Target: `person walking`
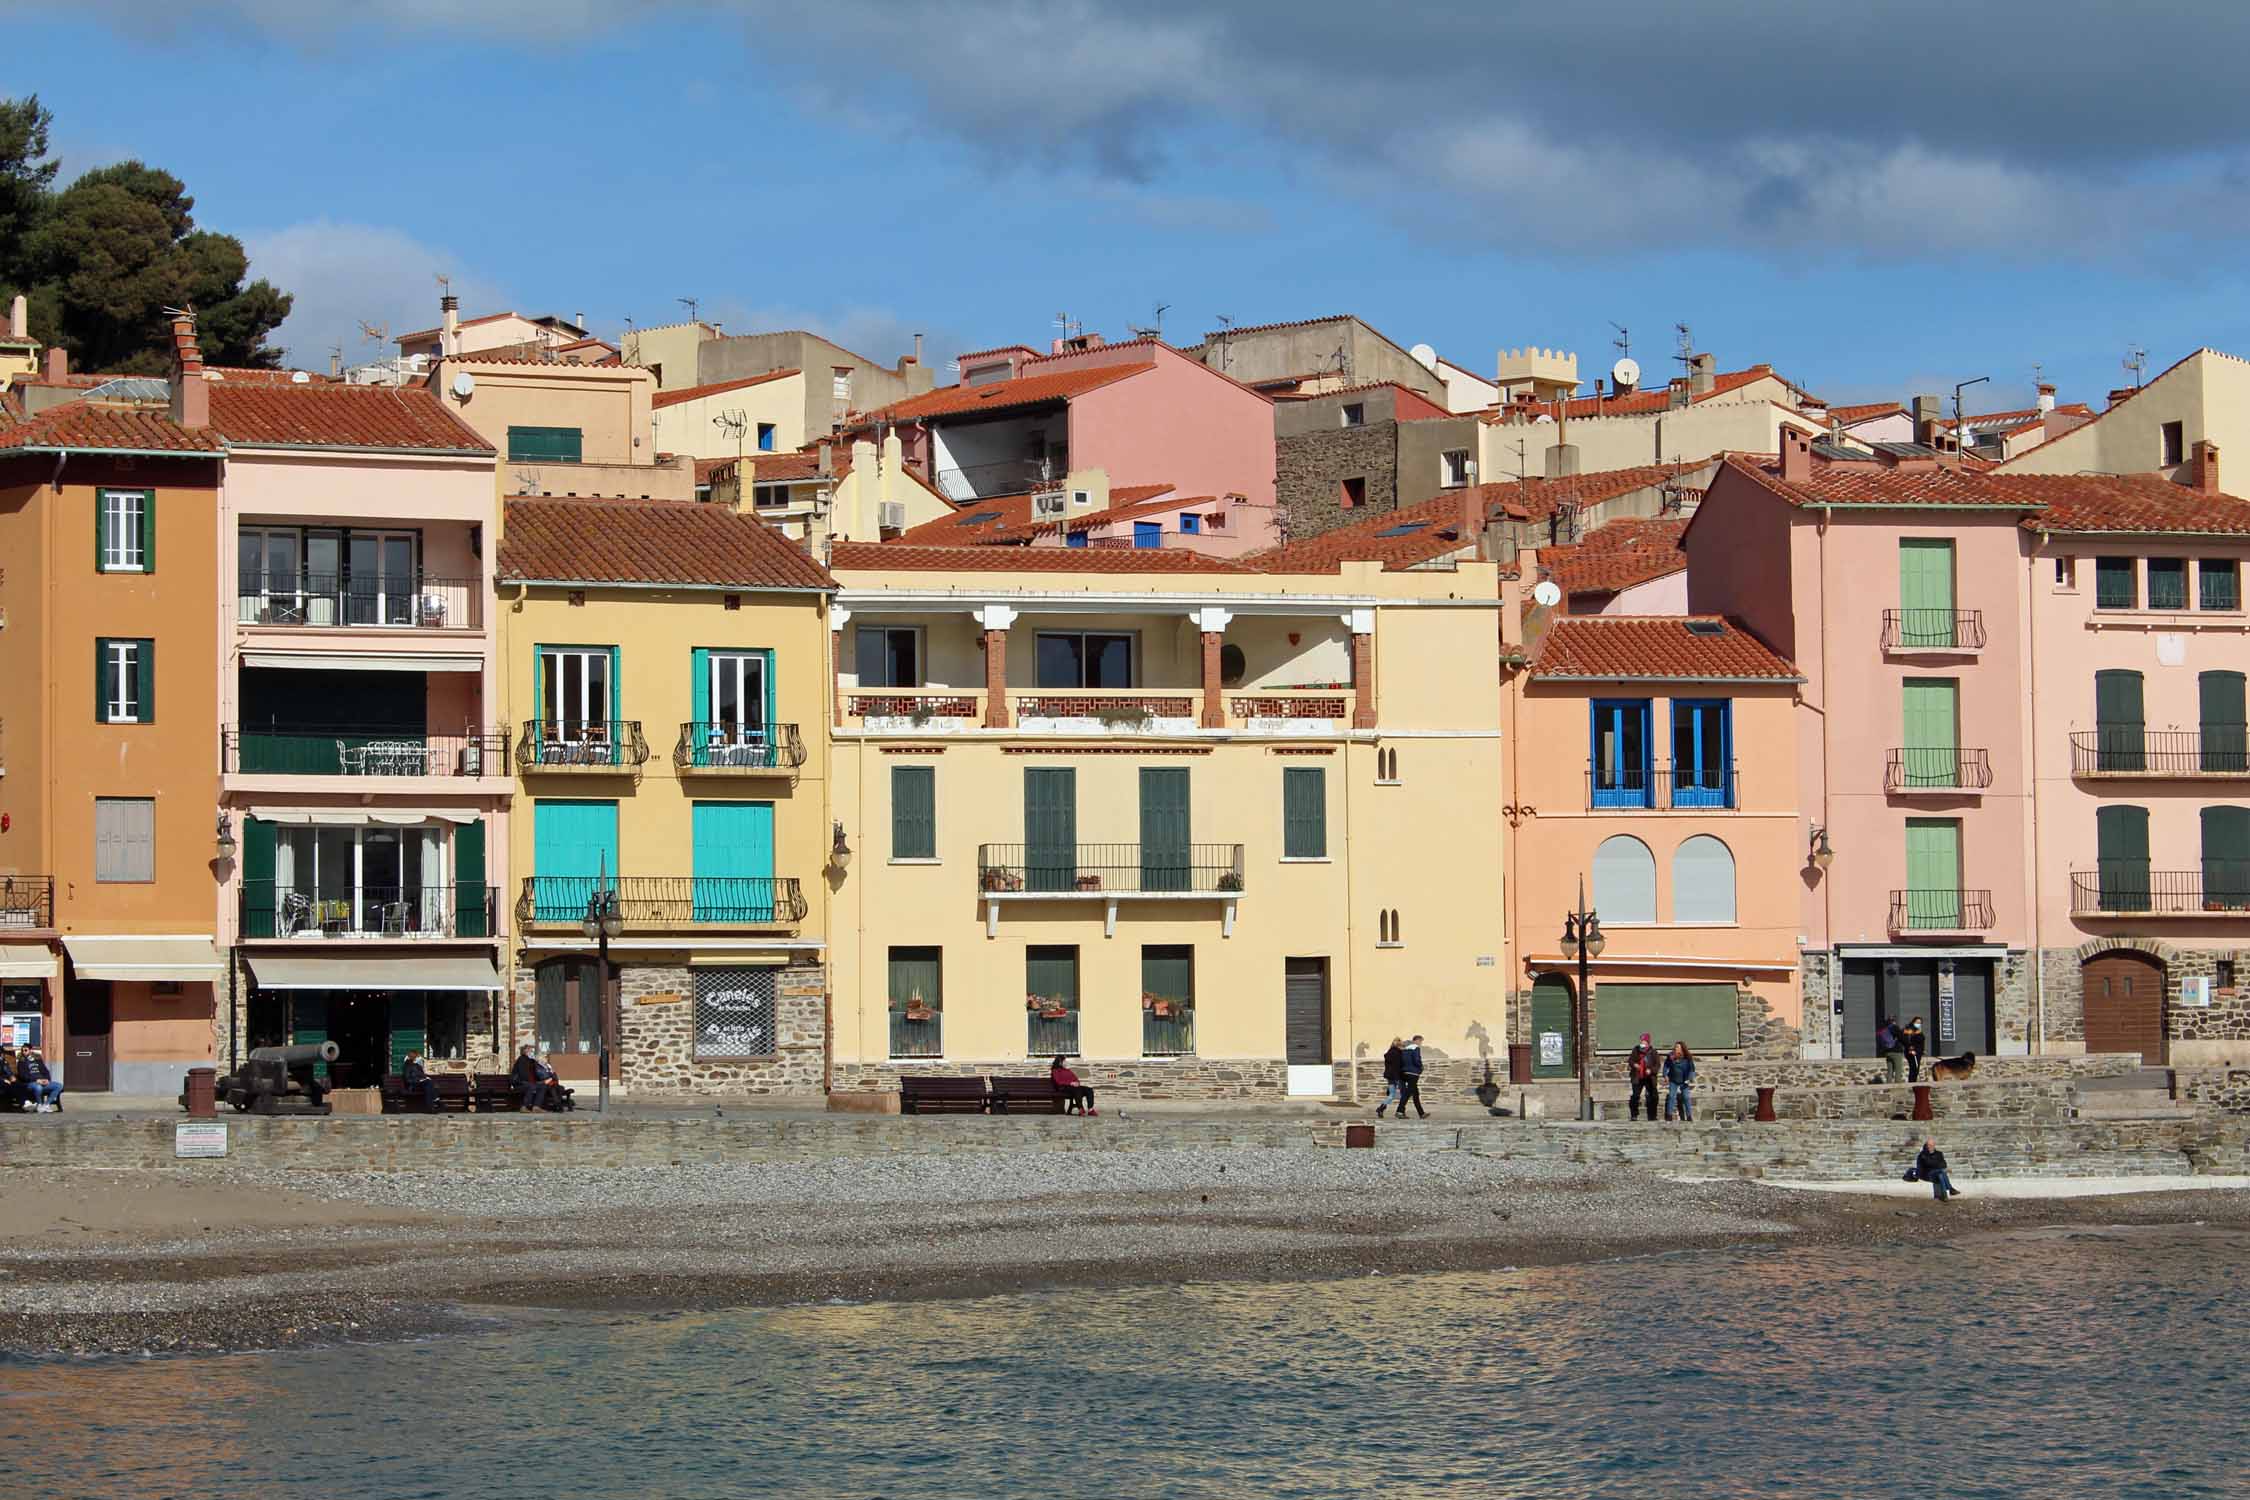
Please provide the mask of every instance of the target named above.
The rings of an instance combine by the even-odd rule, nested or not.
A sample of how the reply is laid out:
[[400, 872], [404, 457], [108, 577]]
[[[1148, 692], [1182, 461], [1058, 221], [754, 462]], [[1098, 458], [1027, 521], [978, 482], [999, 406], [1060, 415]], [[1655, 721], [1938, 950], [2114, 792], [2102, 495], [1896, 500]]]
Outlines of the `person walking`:
[[1404, 1044], [1401, 1038], [1395, 1035], [1383, 1056], [1383, 1077], [1385, 1084], [1385, 1098], [1375, 1111], [1378, 1118], [1384, 1118], [1387, 1108], [1401, 1103], [1402, 1093]]
[[25, 1047], [18, 1056], [17, 1070], [18, 1083], [38, 1113], [60, 1112], [64, 1086], [53, 1076], [38, 1047]]
[[1685, 1040], [1677, 1041], [1664, 1063], [1663, 1070], [1666, 1087], [1666, 1121], [1673, 1120], [1675, 1113], [1681, 1122], [1692, 1122], [1690, 1087], [1696, 1073], [1696, 1066]]
[[1646, 1103], [1646, 1117], [1649, 1123], [1657, 1123], [1657, 1082], [1664, 1060], [1652, 1043], [1651, 1035], [1644, 1032], [1626, 1060], [1630, 1094], [1630, 1115], [1633, 1120], [1640, 1120], [1644, 1095]]
[[1918, 1082], [1921, 1065], [1926, 1052], [1926, 1039], [1921, 1018], [1916, 1016], [1899, 1032], [1899, 1039], [1904, 1057], [1908, 1083]]
[[1944, 1202], [1961, 1194], [1951, 1183], [1947, 1158], [1935, 1147], [1934, 1140], [1926, 1137], [1914, 1163], [1914, 1175], [1919, 1180], [1931, 1186], [1935, 1200]]
[[1428, 1113], [1422, 1102], [1419, 1083], [1424, 1071], [1424, 1064], [1421, 1050], [1424, 1037], [1417, 1033], [1401, 1051], [1400, 1072], [1399, 1118], [1404, 1119], [1408, 1103], [1412, 1103], [1420, 1119], [1428, 1119]]
[[1905, 1063], [1899, 1028], [1894, 1020], [1886, 1016], [1882, 1018], [1876, 1034], [1876, 1046], [1884, 1064], [1887, 1081], [1893, 1085], [1905, 1082]]

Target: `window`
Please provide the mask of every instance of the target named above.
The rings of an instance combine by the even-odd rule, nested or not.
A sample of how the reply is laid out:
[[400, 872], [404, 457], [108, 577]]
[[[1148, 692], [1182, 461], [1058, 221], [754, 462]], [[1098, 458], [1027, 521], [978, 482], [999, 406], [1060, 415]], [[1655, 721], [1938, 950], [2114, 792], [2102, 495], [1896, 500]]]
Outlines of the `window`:
[[695, 1017], [695, 1055], [698, 1059], [771, 1057], [777, 1053], [776, 997], [779, 968], [771, 966], [700, 967], [693, 970]]
[[759, 422], [756, 427], [756, 448], [762, 452], [775, 452], [777, 440], [777, 425], [769, 422]]
[[1376, 784], [1381, 785], [1402, 785], [1399, 773], [1398, 750], [1394, 748], [1384, 748], [1377, 751], [1376, 774]]
[[1083, 531], [1072, 531], [1065, 534], [1065, 547], [1083, 549], [1090, 547], [1090, 538], [1088, 533]]
[[1365, 409], [1363, 403], [1346, 403], [1341, 408], [1341, 427], [1353, 428], [1365, 426]]
[[1208, 530], [1217, 531], [1225, 530], [1227, 526], [1227, 517], [1224, 511], [1210, 513], [1203, 519]]
[[1683, 841], [1674, 852], [1672, 875], [1673, 897], [1673, 921], [1679, 923], [1733, 924], [1736, 920], [1735, 903], [1736, 871], [1731, 851], [1723, 841], [1710, 835], [1695, 835]]
[[1955, 607], [1955, 561], [1953, 541], [1942, 538], [1903, 538], [1899, 540], [1900, 622], [1897, 644], [1906, 649], [1950, 649], [1957, 645]]
[[1198, 534], [1200, 530], [1200, 517], [1192, 513], [1182, 513], [1177, 518], [1179, 531], [1183, 534]]
[[1133, 525], [1133, 546], [1137, 549], [1155, 549], [1161, 547], [1162, 528], [1160, 522], [1150, 521], [1135, 521]]
[[2236, 986], [2236, 961], [2231, 958], [2222, 958], [2214, 961], [2214, 988], [2232, 991]]
[[770, 654], [764, 651], [729, 651], [697, 647], [692, 658], [696, 680], [691, 686], [697, 720], [708, 727], [709, 742], [737, 747], [760, 746], [766, 744], [770, 687], [768, 677]]
[[917, 688], [923, 686], [918, 627], [857, 626], [856, 643], [857, 678], [859, 687]]
[[1634, 983], [1603, 981], [1595, 997], [1593, 1046], [1597, 1052], [1628, 1052], [1642, 1033], [1650, 1033], [1666, 1049], [1673, 1040], [1685, 1041], [1694, 1053], [1734, 1051], [1741, 1046], [1737, 1009], [1737, 990], [1733, 984], [1689, 983]]
[[2184, 610], [2188, 607], [2186, 562], [2183, 558], [2152, 558], [2147, 559], [2148, 607], [2153, 610]]
[[2199, 606], [2202, 610], [2233, 611], [2240, 609], [2240, 571], [2238, 559], [2205, 559], [2198, 562]]
[[851, 400], [853, 392], [853, 368], [847, 367], [832, 367], [832, 400], [848, 404]]
[[2203, 909], [2234, 912], [2250, 910], [2250, 806], [2207, 806], [2201, 810]]
[[2215, 670], [2199, 673], [2199, 770], [2209, 774], [2241, 774], [2250, 769], [2250, 726], [2246, 726], [2245, 673], [2228, 670]]
[[2146, 770], [2146, 756], [2143, 678], [2140, 672], [2128, 669], [2112, 669], [2095, 672], [2096, 720], [2096, 770], [2106, 772], [2138, 772]]
[[2057, 590], [2067, 592], [2076, 589], [2076, 557], [2058, 555], [2053, 560], [2054, 585]]
[[547, 731], [569, 742], [606, 737], [613, 714], [612, 675], [617, 653], [614, 647], [576, 648], [541, 647], [538, 653], [540, 718]]
[[1325, 769], [1317, 767], [1288, 767], [1283, 769], [1283, 857], [1287, 859], [1323, 859], [1327, 858], [1325, 796]]
[[1193, 1017], [1195, 1000], [1193, 947], [1188, 945], [1145, 945], [1142, 950], [1142, 974], [1143, 1056], [1192, 1056], [1195, 1049]]
[[148, 883], [154, 881], [154, 799], [97, 798], [95, 805], [95, 877], [98, 883]]
[[467, 1057], [468, 1003], [466, 995], [435, 992], [424, 996], [424, 1031], [422, 1049], [429, 1060], [463, 1061]]
[[1340, 508], [1347, 510], [1361, 508], [1366, 503], [1366, 481], [1364, 477], [1354, 477], [1341, 480], [1339, 499]]
[[1036, 684], [1040, 689], [1127, 688], [1134, 686], [1134, 638], [1128, 634], [1041, 631], [1036, 636]]
[[1028, 946], [1026, 956], [1027, 1053], [1030, 1058], [1076, 1055], [1079, 1048], [1079, 1018], [1078, 949], [1074, 946]]
[[1905, 927], [1923, 929], [1956, 929], [1964, 922], [1962, 886], [1962, 825], [1960, 820], [1911, 818], [1906, 821], [1906, 851]]
[[2099, 909], [2106, 911], [2144, 911], [2150, 908], [2150, 864], [2147, 809], [2138, 806], [2112, 805], [2097, 808], [2097, 870]]
[[1959, 680], [1950, 678], [1931, 679], [1909, 678], [1902, 683], [1902, 715], [1903, 737], [1897, 789], [1954, 788], [1961, 784], [1961, 757], [1959, 745]]
[[1594, 906], [1604, 924], [1653, 924], [1656, 920], [1655, 868], [1652, 852], [1640, 839], [1627, 835], [1616, 835], [1604, 840], [1597, 848], [1592, 863]]
[[2096, 608], [2104, 610], [2129, 610], [2138, 607], [2138, 589], [2135, 559], [2128, 557], [2098, 557], [2096, 561]]
[[936, 859], [934, 817], [934, 766], [894, 766], [891, 774], [892, 860], [932, 860]]
[[[461, 903], [446, 878], [446, 825], [431, 823], [417, 827], [298, 825], [245, 830], [246, 868], [265, 857], [258, 851], [265, 837], [271, 837], [271, 894], [262, 886], [246, 891], [245, 901], [255, 903], [254, 935], [405, 936], [455, 935], [455, 917], [465, 909], [481, 918], [484, 891], [480, 885]], [[581, 892], [572, 913], [583, 913], [585, 895]]]
[[893, 947], [888, 949], [889, 1055], [894, 1058], [942, 1057], [942, 950], [937, 947]]
[[1729, 700], [1682, 700], [1672, 702], [1672, 807], [1725, 808], [1734, 805], [1731, 753], [1731, 704]]
[[1442, 485], [1447, 488], [1464, 487], [1469, 483], [1470, 461], [1469, 449], [1446, 450], [1442, 455]]
[[1651, 788], [1650, 700], [1596, 700], [1592, 702], [1590, 735], [1591, 800], [1594, 807], [1652, 807]]
[[791, 500], [790, 487], [782, 484], [761, 484], [753, 487], [753, 504], [755, 508], [780, 508], [788, 505]]
[[96, 722], [115, 723], [153, 723], [154, 695], [154, 641], [150, 639], [97, 638], [96, 646]]
[[582, 461], [582, 429], [574, 427], [521, 426], [511, 425], [508, 429], [508, 458], [510, 462], [544, 462], [577, 463]]
[[2183, 422], [2176, 420], [2163, 423], [2161, 427], [2161, 449], [2160, 464], [2166, 466], [2176, 465], [2184, 462], [2186, 454]]
[[153, 572], [154, 495], [152, 490], [99, 490], [97, 501], [97, 572]]

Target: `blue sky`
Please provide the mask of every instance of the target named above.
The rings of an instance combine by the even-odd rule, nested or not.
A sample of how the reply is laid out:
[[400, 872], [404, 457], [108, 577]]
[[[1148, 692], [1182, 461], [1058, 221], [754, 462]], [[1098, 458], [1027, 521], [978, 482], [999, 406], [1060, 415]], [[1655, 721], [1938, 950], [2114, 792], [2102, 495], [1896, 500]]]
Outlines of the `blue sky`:
[[1589, 375], [1608, 366], [1616, 321], [1649, 372], [1668, 371], [1678, 321], [1727, 368], [1763, 359], [1835, 400], [1882, 399], [1989, 374], [1993, 406], [2027, 403], [2035, 363], [2073, 399], [2101, 400], [2137, 343], [2155, 371], [2201, 343], [2250, 353], [2238, 244], [2250, 217], [2250, 168], [2225, 69], [2250, 43], [2241, 7], [1993, 3], [1979, 34], [2023, 38], [2014, 48], [1932, 46], [1962, 25], [1938, 0], [1864, 5], [1831, 22], [1767, 0], [1610, 0], [1593, 20], [1545, 5], [1387, 6], [1321, 1], [971, 0], [597, 4], [592, 0], [363, 0], [343, 23], [293, 0], [90, 0], [66, 10], [13, 5], [4, 87], [49, 105], [66, 171], [136, 155], [184, 178], [203, 224], [242, 236], [257, 268], [301, 299], [283, 335], [299, 364], [371, 355], [358, 320], [405, 330], [435, 322], [436, 272], [451, 275], [467, 311], [584, 312], [600, 332], [681, 318], [686, 295], [732, 330], [810, 325], [886, 362], [920, 329], [939, 368], [959, 349], [1050, 338], [1058, 312], [1116, 337], [1165, 302], [1167, 335], [1345, 311], [1481, 369], [1504, 344], [1572, 347]]

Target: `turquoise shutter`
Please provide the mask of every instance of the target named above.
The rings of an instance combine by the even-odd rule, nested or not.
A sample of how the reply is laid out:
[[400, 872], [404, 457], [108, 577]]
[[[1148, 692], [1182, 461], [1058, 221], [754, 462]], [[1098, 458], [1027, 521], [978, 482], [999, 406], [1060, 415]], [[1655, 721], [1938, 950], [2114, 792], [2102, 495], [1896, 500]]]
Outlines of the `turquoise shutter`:
[[1188, 770], [1183, 767], [1143, 767], [1140, 772], [1141, 888], [1152, 891], [1182, 891], [1193, 889]]
[[710, 749], [713, 739], [710, 685], [710, 648], [691, 648], [691, 718], [693, 723], [689, 733], [691, 745], [691, 764], [703, 766], [710, 764]]
[[2205, 910], [2240, 911], [2250, 907], [2250, 808], [2239, 806], [2212, 806], [2201, 809], [2203, 905]]
[[155, 668], [154, 663], [156, 642], [152, 639], [144, 639], [137, 642], [138, 690], [137, 721], [141, 723], [154, 723]]
[[2233, 671], [2206, 671], [2199, 675], [2200, 742], [2200, 769], [2207, 773], [2241, 773], [2250, 769], [2250, 729], [2246, 729], [2245, 698], [2245, 674]]
[[771, 922], [774, 916], [773, 851], [773, 805], [769, 802], [697, 802], [692, 805], [693, 919], [699, 922]]
[[2097, 808], [2099, 903], [2104, 911], [2146, 911], [2150, 904], [2150, 867], [2147, 809], [2138, 806], [2116, 805]]
[[577, 921], [582, 915], [604, 869], [613, 880], [619, 875], [617, 804], [613, 801], [540, 800], [534, 803], [534, 867], [536, 919], [542, 922]]
[[276, 825], [256, 818], [245, 818], [242, 837], [242, 935], [246, 938], [269, 938], [274, 936], [277, 895], [275, 888], [276, 849]]
[[1317, 768], [1286, 768], [1283, 773], [1284, 809], [1284, 856], [1290, 858], [1326, 858], [1325, 769]]
[[892, 859], [935, 859], [934, 822], [934, 768], [926, 766], [900, 766], [892, 769]]
[[485, 825], [481, 818], [456, 827], [453, 833], [456, 936], [480, 938], [491, 936], [487, 923], [488, 889], [486, 873]]
[[1068, 768], [1027, 768], [1024, 774], [1026, 888], [1051, 892], [1076, 888], [1075, 798], [1075, 770]]

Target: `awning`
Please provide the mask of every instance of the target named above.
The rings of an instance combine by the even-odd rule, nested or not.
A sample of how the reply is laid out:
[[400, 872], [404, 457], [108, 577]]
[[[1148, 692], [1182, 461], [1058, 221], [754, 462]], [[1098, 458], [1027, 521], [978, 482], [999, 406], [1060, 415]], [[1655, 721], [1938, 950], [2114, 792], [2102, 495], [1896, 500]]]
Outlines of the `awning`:
[[209, 936], [64, 936], [63, 941], [79, 978], [118, 981], [215, 982], [223, 976], [225, 964]]
[[58, 973], [58, 961], [50, 949], [43, 945], [0, 944], [0, 980], [21, 981], [54, 980]]
[[484, 992], [502, 989], [502, 982], [490, 957], [481, 954], [441, 955], [364, 952], [283, 953], [252, 952], [246, 955], [258, 987], [265, 990], [415, 990]]
[[448, 653], [428, 653], [424, 654], [246, 651], [241, 660], [248, 667], [293, 670], [368, 670], [414, 672], [482, 672], [483, 658], [472, 654]]
[[476, 811], [447, 809], [389, 812], [365, 808], [343, 809], [304, 809], [252, 807], [246, 809], [247, 815], [263, 822], [286, 825], [353, 826], [418, 826], [434, 822], [465, 824], [476, 821], [482, 814]]

